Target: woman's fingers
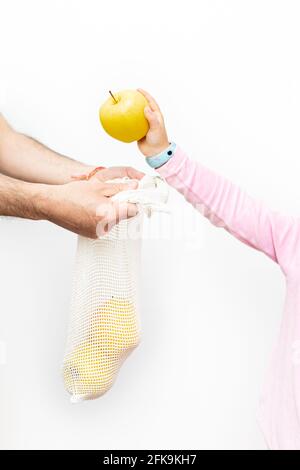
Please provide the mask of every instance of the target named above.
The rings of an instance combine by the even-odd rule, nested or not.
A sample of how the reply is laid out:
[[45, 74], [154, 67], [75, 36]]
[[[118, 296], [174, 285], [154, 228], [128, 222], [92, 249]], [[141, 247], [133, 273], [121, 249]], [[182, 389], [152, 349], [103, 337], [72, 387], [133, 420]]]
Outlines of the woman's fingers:
[[140, 88], [138, 88], [138, 90], [147, 100], [149, 104], [152, 111], [156, 111], [161, 112], [158, 104], [152, 96], [146, 91]]
[[147, 120], [149, 124], [149, 126], [151, 130], [159, 128], [161, 124], [160, 123], [159, 118], [157, 114], [157, 112], [150, 110], [152, 109], [148, 106], [146, 106], [144, 110], [144, 113]]

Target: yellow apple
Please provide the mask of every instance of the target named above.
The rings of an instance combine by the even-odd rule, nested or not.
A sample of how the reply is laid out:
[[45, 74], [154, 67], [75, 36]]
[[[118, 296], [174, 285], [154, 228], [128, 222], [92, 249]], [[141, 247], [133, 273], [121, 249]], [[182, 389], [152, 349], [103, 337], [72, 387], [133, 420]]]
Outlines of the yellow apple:
[[118, 370], [122, 363], [133, 349], [139, 344], [139, 326], [136, 317], [136, 310], [135, 306], [132, 302], [125, 299], [117, 298], [112, 298], [96, 309], [91, 316], [89, 329], [87, 338], [81, 344], [77, 345], [65, 361], [63, 370], [66, 389], [73, 395], [82, 395], [91, 398], [95, 398], [102, 395], [110, 389], [115, 379]]
[[111, 137], [127, 143], [139, 140], [145, 136], [149, 128], [148, 123], [144, 115], [144, 109], [148, 104], [146, 99], [141, 93], [136, 90], [125, 90], [111, 94], [111, 95], [101, 107], [99, 113], [100, 121], [104, 129]]

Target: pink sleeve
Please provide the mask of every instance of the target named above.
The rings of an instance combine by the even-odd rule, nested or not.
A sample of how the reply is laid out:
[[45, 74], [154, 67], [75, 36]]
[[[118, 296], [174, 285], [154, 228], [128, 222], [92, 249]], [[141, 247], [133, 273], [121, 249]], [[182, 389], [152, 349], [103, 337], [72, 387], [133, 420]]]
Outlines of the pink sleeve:
[[262, 203], [253, 199], [234, 184], [198, 163], [191, 161], [178, 146], [174, 155], [167, 163], [157, 170], [167, 181], [171, 185], [181, 193], [192, 205], [215, 225], [224, 228], [238, 239], [250, 246], [265, 253], [280, 265], [285, 273], [288, 269], [291, 262], [295, 257], [297, 245], [300, 238], [299, 219], [291, 216], [284, 216], [271, 210]]

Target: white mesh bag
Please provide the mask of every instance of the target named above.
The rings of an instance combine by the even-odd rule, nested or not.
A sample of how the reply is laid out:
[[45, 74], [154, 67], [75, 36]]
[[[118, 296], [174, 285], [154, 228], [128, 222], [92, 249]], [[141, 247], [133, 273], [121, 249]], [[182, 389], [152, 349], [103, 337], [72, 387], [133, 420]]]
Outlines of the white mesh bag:
[[137, 190], [124, 191], [116, 195], [115, 199], [139, 204], [140, 209], [138, 215], [131, 219], [122, 221], [106, 235], [96, 240], [79, 237], [75, 264], [69, 326], [63, 368], [63, 373], [66, 390], [70, 393], [72, 402], [97, 398], [110, 389], [123, 362], [140, 341], [140, 327], [138, 311], [138, 288], [142, 226], [145, 211], [150, 216], [153, 210], [164, 211], [168, 195], [166, 184], [158, 177], [146, 176], [140, 182]]

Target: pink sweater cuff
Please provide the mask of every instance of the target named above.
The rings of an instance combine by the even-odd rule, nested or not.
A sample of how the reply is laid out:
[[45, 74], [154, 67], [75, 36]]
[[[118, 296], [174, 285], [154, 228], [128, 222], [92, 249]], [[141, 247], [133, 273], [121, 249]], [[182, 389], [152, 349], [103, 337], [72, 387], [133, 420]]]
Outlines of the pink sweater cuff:
[[176, 150], [175, 150], [174, 154], [170, 160], [162, 166], [155, 170], [162, 176], [162, 177], [167, 178], [178, 173], [179, 172], [187, 157], [183, 151], [180, 147], [176, 146]]

